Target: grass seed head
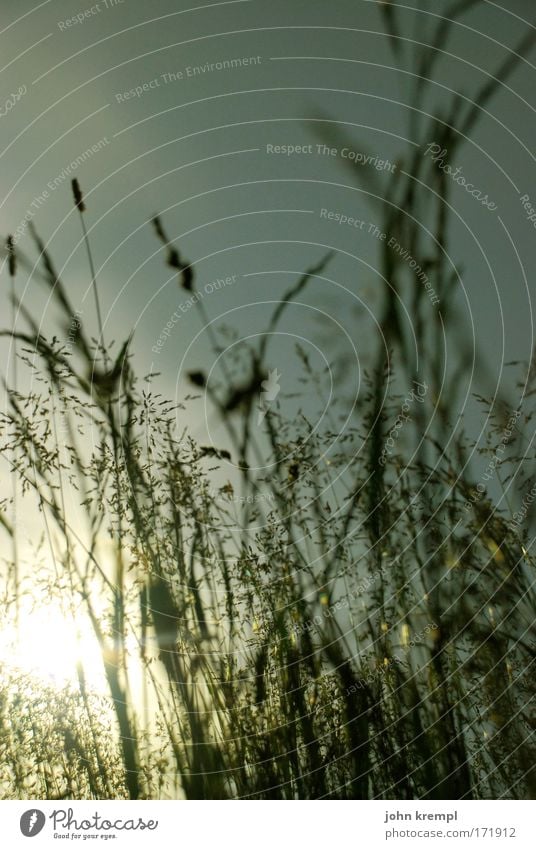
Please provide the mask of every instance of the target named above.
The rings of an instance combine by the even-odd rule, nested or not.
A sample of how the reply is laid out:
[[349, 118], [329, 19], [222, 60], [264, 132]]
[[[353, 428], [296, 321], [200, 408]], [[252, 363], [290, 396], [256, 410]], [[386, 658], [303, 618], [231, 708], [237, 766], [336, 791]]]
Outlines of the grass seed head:
[[75, 177], [71, 182], [75, 204], [79, 211], [84, 212], [86, 208], [83, 198], [83, 195], [79, 185], [78, 181]]
[[12, 235], [9, 235], [7, 239], [8, 266], [9, 275], [14, 278], [16, 273], [16, 258], [14, 240]]

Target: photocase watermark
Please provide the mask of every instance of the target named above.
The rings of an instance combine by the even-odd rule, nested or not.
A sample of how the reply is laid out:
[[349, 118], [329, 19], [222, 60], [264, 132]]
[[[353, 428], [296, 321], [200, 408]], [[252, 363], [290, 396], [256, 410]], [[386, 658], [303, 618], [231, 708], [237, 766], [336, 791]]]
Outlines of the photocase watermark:
[[390, 557], [386, 551], [382, 555], [382, 565], [360, 581], [353, 590], [337, 601], [332, 603], [328, 592], [321, 592], [319, 598], [322, 611], [307, 621], [298, 623], [292, 623], [288, 629], [287, 635], [295, 639], [300, 634], [313, 631], [333, 618], [339, 613], [350, 608], [351, 603], [370, 590], [378, 580], [387, 578], [389, 573], [386, 569], [391, 569], [399, 563], [399, 556]]
[[[395, 237], [391, 236], [388, 240], [387, 245], [405, 261], [406, 261], [410, 269], [414, 272], [416, 276], [423, 285], [429, 297], [431, 302], [434, 306], [439, 304], [440, 300], [437, 296], [431, 284], [427, 275], [422, 268], [412, 256], [409, 251], [400, 244]], [[371, 234], [376, 236], [376, 230]]]
[[281, 388], [279, 382], [281, 375], [276, 369], [269, 371], [268, 378], [261, 383], [261, 391], [259, 400], [257, 424], [260, 427], [268, 411], [270, 404], [274, 402], [280, 393]]
[[340, 158], [354, 163], [355, 166], [369, 166], [378, 171], [388, 171], [395, 174], [396, 164], [387, 159], [383, 159], [377, 154], [371, 155], [346, 147], [342, 148], [339, 153], [338, 148], [329, 146], [325, 144], [317, 144], [316, 146], [318, 155], [333, 157], [339, 156]]
[[[376, 683], [383, 678], [384, 675], [396, 666], [404, 663], [404, 658], [396, 653], [389, 657], [384, 657], [383, 664], [361, 676], [360, 680], [351, 685], [346, 691], [346, 695], [356, 692], [371, 684]], [[401, 628], [401, 646], [405, 652], [409, 652], [413, 648], [424, 643], [427, 636], [439, 630], [439, 626], [435, 623], [429, 623], [417, 634], [411, 636], [411, 630], [407, 624], [403, 624]], [[386, 623], [382, 623], [382, 631], [388, 633], [389, 629]]]
[[110, 140], [105, 136], [99, 140], [77, 157], [68, 165], [54, 178], [47, 183], [47, 188], [52, 192], [54, 191], [67, 180], [71, 178], [72, 174], [77, 171], [80, 166], [89, 160], [95, 155], [110, 144]]
[[[66, 340], [61, 352], [64, 357], [68, 357], [71, 356], [78, 336], [81, 328], [81, 321], [82, 311], [76, 310], [72, 318], [69, 326]], [[63, 435], [69, 430], [69, 420], [65, 411], [61, 412], [59, 430]]]
[[[383, 657], [383, 662], [374, 669], [359, 672], [359, 680], [346, 689], [345, 694], [349, 695], [381, 680], [385, 674], [397, 666], [405, 664], [405, 656], [415, 647], [425, 645], [426, 639], [431, 636], [434, 641], [441, 628], [436, 622], [427, 623], [418, 633], [412, 633], [410, 627], [405, 623], [400, 627], [398, 654], [394, 653], [389, 657]], [[329, 605], [328, 593], [321, 593], [320, 598], [324, 600], [325, 606], [321, 613], [307, 621], [292, 625], [289, 629], [284, 625], [283, 632], [284, 636], [295, 642], [299, 635], [313, 631], [323, 624], [323, 620], [333, 618], [338, 611], [349, 607], [352, 600], [358, 597], [361, 592], [366, 592], [378, 578], [384, 578], [386, 574], [384, 565], [361, 583], [360, 588], [352, 592], [335, 604]], [[272, 626], [260, 624], [258, 620], [253, 620], [252, 629], [255, 634], [261, 632], [263, 627], [268, 632]], [[384, 635], [390, 633], [395, 634], [394, 629], [390, 629], [387, 623], [383, 622], [380, 627]], [[385, 561], [385, 567], [399, 562], [399, 557], [391, 558], [390, 565]], [[335, 673], [329, 672], [321, 678], [333, 678]], [[278, 624], [278, 631], [282, 626]]]
[[425, 156], [430, 155], [432, 160], [437, 166], [442, 171], [456, 183], [465, 189], [465, 191], [480, 202], [483, 206], [491, 211], [496, 211], [498, 207], [494, 202], [490, 201], [488, 195], [483, 195], [482, 191], [473, 184], [468, 182], [462, 173], [463, 169], [460, 165], [454, 169], [445, 161], [448, 157], [448, 150], [435, 143], [429, 143], [425, 151]]
[[527, 220], [531, 222], [534, 228], [536, 228], [536, 210], [533, 206], [529, 194], [525, 194], [520, 197], [520, 201], [526, 213]]
[[418, 645], [423, 644], [426, 637], [431, 633], [433, 633], [439, 630], [439, 626], [435, 623], [428, 623], [420, 632], [412, 635], [409, 625], [403, 624], [401, 628], [401, 647], [407, 652]]
[[81, 321], [82, 311], [76, 310], [71, 320], [68, 331], [63, 353], [68, 356], [72, 353], [73, 348], [81, 327]]
[[275, 501], [275, 494], [271, 493], [250, 493], [247, 495], [241, 495], [237, 494], [230, 488], [224, 488], [219, 490], [212, 489], [207, 492], [208, 496], [215, 502], [243, 504], [255, 504], [267, 502], [272, 503]]
[[75, 818], [73, 807], [66, 809], [56, 809], [50, 814], [49, 818], [52, 822], [54, 837], [60, 838], [83, 839], [87, 837], [87, 832], [92, 832], [104, 839], [111, 839], [117, 836], [117, 832], [154, 831], [158, 828], [158, 820], [151, 819], [147, 820], [141, 817], [131, 817], [127, 819], [117, 818], [113, 820], [104, 817], [96, 811], [95, 813], [80, 819]]
[[21, 85], [16, 93], [11, 93], [2, 106], [0, 106], [0, 117], [6, 117], [14, 108], [21, 99], [26, 95], [27, 91], [26, 85]]
[[99, 2], [69, 18], [56, 22], [60, 31], [65, 31], [71, 27], [83, 24], [88, 20], [104, 11], [123, 5], [126, 0], [99, 0]]
[[338, 226], [347, 226], [365, 233], [383, 242], [387, 242], [388, 247], [406, 262], [417, 278], [423, 285], [433, 305], [438, 305], [440, 301], [433, 288], [428, 276], [409, 251], [402, 246], [394, 236], [390, 236], [375, 223], [364, 220], [340, 211], [321, 208], [319, 213], [321, 218], [334, 223]]
[[380, 466], [385, 466], [387, 459], [387, 455], [391, 456], [397, 439], [399, 438], [400, 432], [406, 422], [411, 421], [409, 414], [411, 403], [416, 402], [422, 404], [428, 388], [426, 384], [414, 381], [414, 386], [404, 400], [401, 410], [385, 442], [379, 461]]
[[526, 517], [527, 514], [536, 497], [536, 482], [532, 487], [529, 493], [524, 496], [520, 510], [515, 512], [512, 517], [509, 524], [512, 529], [520, 526]]
[[235, 57], [214, 62], [208, 62], [201, 65], [186, 66], [182, 69], [164, 72], [158, 76], [143, 82], [126, 91], [115, 93], [115, 99], [117, 103], [122, 103], [139, 98], [151, 91], [178, 82], [212, 73], [258, 65], [262, 63], [262, 56], [249, 56]]
[[339, 226], [347, 226], [361, 230], [374, 225], [371, 225], [367, 222], [361, 219], [347, 215], [347, 214], [325, 208], [320, 209], [320, 218], [322, 218], [335, 223]]
[[164, 347], [173, 330], [183, 315], [187, 314], [195, 304], [202, 300], [207, 295], [233, 285], [236, 281], [238, 275], [234, 274], [225, 278], [217, 278], [213, 281], [208, 282], [203, 289], [193, 293], [189, 298], [181, 303], [161, 330], [158, 339], [151, 349], [153, 353], [160, 354]]
[[42, 830], [46, 822], [46, 818], [44, 813], [38, 809], [31, 809], [22, 814], [20, 821], [20, 829], [22, 834], [26, 837], [33, 837], [38, 835]]
[[186, 66], [183, 71], [170, 72], [162, 74], [162, 78], [165, 83], [180, 81], [181, 79], [194, 77], [225, 70], [230, 70], [262, 64], [262, 57], [258, 55], [256, 56], [248, 56], [236, 57], [213, 62], [208, 62], [201, 65], [193, 66]]
[[371, 167], [378, 171], [388, 171], [393, 174], [398, 166], [387, 159], [383, 159], [378, 155], [366, 154], [348, 147], [338, 148], [329, 146], [325, 144], [290, 144], [286, 143], [280, 144], [266, 143], [266, 153], [273, 155], [291, 157], [291, 156], [310, 155], [338, 158], [351, 162], [356, 166]]
[[38, 212], [46, 203], [54, 191], [62, 185], [75, 172], [86, 162], [110, 144], [110, 140], [106, 137], [103, 137], [77, 157], [52, 179], [48, 181], [46, 189], [43, 190], [41, 194], [35, 196], [31, 202], [22, 220], [13, 233], [13, 243], [17, 244], [20, 239], [25, 233], [29, 224]]
[[346, 695], [350, 695], [363, 689], [367, 686], [376, 683], [384, 678], [384, 676], [398, 664], [402, 662], [400, 658], [395, 656], [389, 658], [385, 657], [384, 660], [384, 664], [376, 669], [361, 675], [359, 680], [346, 689]]
[[468, 500], [464, 503], [464, 510], [469, 510], [471, 506], [479, 501], [485, 491], [485, 486], [483, 481], [488, 482], [494, 475], [497, 467], [502, 460], [502, 455], [506, 448], [513, 433], [514, 426], [521, 415], [521, 410], [515, 410], [510, 416], [506, 426], [503, 431], [501, 440], [495, 451], [493, 456], [475, 489]]
[[313, 144], [278, 144], [266, 143], [266, 152], [269, 154], [281, 155], [289, 157], [296, 155], [313, 155]]

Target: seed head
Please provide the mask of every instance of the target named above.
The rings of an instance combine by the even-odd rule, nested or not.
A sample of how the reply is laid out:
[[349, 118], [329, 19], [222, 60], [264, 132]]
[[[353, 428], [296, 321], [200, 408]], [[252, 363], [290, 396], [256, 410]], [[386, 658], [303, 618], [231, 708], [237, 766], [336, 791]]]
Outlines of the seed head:
[[201, 371], [191, 371], [187, 373], [187, 377], [189, 378], [190, 382], [197, 386], [202, 388], [206, 386], [206, 378], [205, 374]]
[[9, 235], [7, 239], [8, 266], [8, 270], [11, 277], [15, 277], [16, 271], [16, 260], [14, 240], [12, 235]]
[[86, 208], [85, 205], [82, 192], [79, 185], [78, 181], [75, 177], [72, 181], [72, 187], [75, 204], [80, 212], [84, 212]]

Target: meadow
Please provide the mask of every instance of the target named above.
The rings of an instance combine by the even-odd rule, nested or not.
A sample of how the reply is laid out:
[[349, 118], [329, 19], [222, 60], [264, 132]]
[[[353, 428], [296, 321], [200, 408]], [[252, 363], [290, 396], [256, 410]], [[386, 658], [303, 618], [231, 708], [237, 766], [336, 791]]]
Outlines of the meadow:
[[[322, 412], [323, 380], [300, 349], [302, 407], [290, 417], [269, 357], [268, 336], [281, 326], [293, 302], [306, 298], [311, 281], [329, 274], [332, 252], [297, 276], [266, 320], [266, 334], [255, 340], [236, 340], [236, 357], [210, 378], [205, 362], [188, 371], [189, 388], [180, 404], [161, 396], [156, 375], [135, 374], [132, 333], [114, 344], [105, 335], [84, 187], [71, 181], [94, 299], [96, 335], [92, 336], [37, 229], [29, 227], [38, 259], [38, 285], [48, 288], [57, 309], [58, 325], [46, 334], [19, 295], [26, 270], [23, 252], [11, 237], [6, 244], [3, 277], [10, 284], [14, 321], [2, 331], [12, 346], [11, 368], [4, 381], [8, 403], [0, 421], [0, 445], [12, 488], [0, 505], [4, 544], [0, 668], [0, 797], [4, 799], [456, 799], [535, 798], [536, 782], [532, 700], [534, 696], [534, 555], [532, 541], [534, 363], [518, 364], [512, 391], [488, 397], [485, 376], [478, 385], [488, 444], [476, 446], [457, 424], [461, 374], [486, 374], [454, 304], [460, 277], [448, 239], [452, 178], [425, 153], [432, 139], [452, 164], [500, 81], [506, 80], [518, 61], [509, 58], [467, 103], [457, 94], [445, 110], [413, 126], [421, 144], [402, 155], [394, 172], [368, 168], [369, 188], [384, 200], [378, 266], [382, 298], [371, 368], [365, 369], [358, 395], [343, 375], [327, 411]], [[167, 220], [157, 216], [150, 223], [165, 265], [191, 303], [188, 313], [206, 324], [215, 355], [226, 342], [207, 322], [195, 267], [169, 236]], [[201, 396], [227, 435], [221, 444], [201, 445], [188, 433], [188, 405]], [[412, 96], [418, 105], [449, 25], [441, 18], [430, 48], [422, 50]], [[20, 552], [30, 515], [39, 516], [40, 536], [32, 538], [33, 556]], [[355, 140], [324, 130], [324, 142], [351, 149]], [[532, 47], [532, 36], [518, 45], [518, 59]], [[457, 2], [451, 19], [473, 4]], [[396, 24], [385, 6], [387, 33]], [[36, 675], [36, 660], [53, 674]]]

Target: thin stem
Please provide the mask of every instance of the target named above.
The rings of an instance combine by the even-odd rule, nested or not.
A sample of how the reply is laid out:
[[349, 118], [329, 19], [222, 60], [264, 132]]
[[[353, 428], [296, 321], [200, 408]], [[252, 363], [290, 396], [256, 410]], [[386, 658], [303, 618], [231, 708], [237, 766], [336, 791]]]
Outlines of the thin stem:
[[[19, 571], [18, 549], [17, 532], [17, 478], [14, 474], [12, 479], [13, 495], [12, 526], [12, 541], [13, 573], [15, 600], [15, 627], [17, 638], [18, 639], [20, 635], [20, 594]], [[13, 352], [12, 371], [13, 391], [16, 396], [18, 384], [17, 354], [16, 321], [15, 279], [14, 274], [11, 277], [12, 327], [12, 336]]]
[[105, 365], [108, 360], [107, 350], [104, 339], [103, 330], [103, 324], [97, 283], [96, 272], [92, 253], [84, 218], [83, 211], [79, 209], [79, 212], [83, 235], [85, 245], [89, 264], [97, 318], [99, 335], [98, 344], [103, 354]]

